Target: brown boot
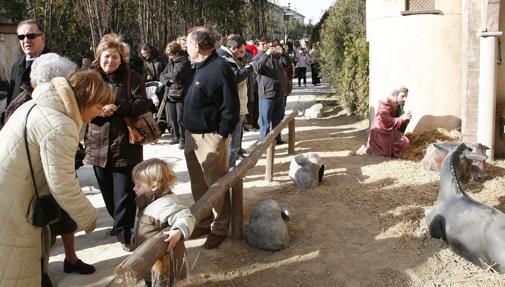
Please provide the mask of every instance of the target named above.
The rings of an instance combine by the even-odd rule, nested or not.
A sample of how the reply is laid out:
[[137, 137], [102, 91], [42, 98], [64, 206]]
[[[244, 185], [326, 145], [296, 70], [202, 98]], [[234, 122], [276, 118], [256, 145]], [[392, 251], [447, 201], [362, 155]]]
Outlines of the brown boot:
[[190, 239], [193, 239], [201, 237], [210, 233], [211, 231], [210, 227], [204, 228], [199, 227], [195, 227], [190, 237]]
[[207, 249], [213, 249], [218, 247], [226, 238], [226, 236], [217, 235], [212, 233], [210, 233], [207, 237], [207, 239], [205, 243], [204, 242], [204, 247]]

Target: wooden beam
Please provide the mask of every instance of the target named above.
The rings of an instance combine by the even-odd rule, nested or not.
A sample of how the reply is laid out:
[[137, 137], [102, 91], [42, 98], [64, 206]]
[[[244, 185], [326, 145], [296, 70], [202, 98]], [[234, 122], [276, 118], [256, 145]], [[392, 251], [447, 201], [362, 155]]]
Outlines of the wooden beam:
[[270, 182], [273, 180], [274, 167], [275, 149], [275, 145], [276, 145], [275, 141], [271, 143], [267, 150], [266, 166], [265, 171], [265, 181]]
[[242, 232], [243, 224], [243, 180], [241, 179], [235, 183], [232, 189], [232, 198], [231, 202], [232, 208], [231, 219], [231, 223], [232, 237], [238, 240], [242, 239], [243, 231]]
[[294, 119], [290, 121], [288, 125], [289, 129], [288, 130], [288, 154], [292, 155], [293, 154], [295, 153], [295, 144], [296, 140], [295, 129], [295, 121]]
[[[231, 171], [214, 183], [204, 195], [190, 207], [192, 213], [198, 222], [211, 212], [212, 208], [219, 199], [233, 186], [244, 177], [249, 170], [254, 167], [269, 146], [273, 143], [277, 136], [288, 123], [296, 117], [299, 112], [295, 111], [283, 119], [266, 137], [263, 143], [258, 145], [251, 153], [248, 157], [243, 160]], [[162, 231], [147, 240], [141, 245], [115, 269], [115, 277], [118, 282], [136, 282], [144, 277], [150, 270], [155, 261], [163, 256], [166, 251], [166, 244], [163, 240]]]

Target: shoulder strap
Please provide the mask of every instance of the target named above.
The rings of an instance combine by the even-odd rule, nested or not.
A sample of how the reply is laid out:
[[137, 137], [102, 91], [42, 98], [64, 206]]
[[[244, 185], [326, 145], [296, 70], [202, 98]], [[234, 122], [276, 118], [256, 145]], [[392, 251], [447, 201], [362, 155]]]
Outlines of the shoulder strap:
[[157, 74], [158, 76], [156, 65], [156, 63], [153, 59], [152, 66], [153, 64], [154, 73], [154, 77], [158, 78], [156, 77], [158, 77]]
[[31, 158], [30, 156], [27, 135], [28, 132], [27, 127], [28, 117], [33, 108], [37, 105], [35, 103], [28, 111], [28, 112], [25, 119], [24, 136], [25, 146], [31, 175], [37, 199], [39, 198], [38, 191], [34, 175], [33, 168], [31, 162]]
[[129, 97], [133, 97], [133, 96], [131, 92], [130, 86], [131, 78], [131, 70], [128, 69], [127, 80], [127, 92], [129, 96]]

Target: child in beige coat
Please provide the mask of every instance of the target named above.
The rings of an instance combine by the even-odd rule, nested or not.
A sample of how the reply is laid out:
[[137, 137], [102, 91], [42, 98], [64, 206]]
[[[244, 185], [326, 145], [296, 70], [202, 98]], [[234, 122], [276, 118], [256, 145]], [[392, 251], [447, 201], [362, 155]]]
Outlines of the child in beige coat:
[[185, 278], [187, 266], [186, 262], [184, 240], [190, 237], [195, 225], [195, 218], [187, 207], [179, 203], [177, 196], [172, 193], [171, 189], [174, 185], [176, 180], [175, 174], [165, 161], [158, 159], [150, 159], [142, 162], [135, 166], [132, 173], [133, 179], [135, 183], [134, 190], [137, 196], [138, 218], [132, 243], [133, 247], [137, 247], [146, 240], [162, 230], [169, 228], [169, 231], [164, 231], [165, 242], [168, 242], [167, 254], [157, 261], [153, 266], [151, 274], [151, 278], [152, 286], [166, 286], [175, 280]]

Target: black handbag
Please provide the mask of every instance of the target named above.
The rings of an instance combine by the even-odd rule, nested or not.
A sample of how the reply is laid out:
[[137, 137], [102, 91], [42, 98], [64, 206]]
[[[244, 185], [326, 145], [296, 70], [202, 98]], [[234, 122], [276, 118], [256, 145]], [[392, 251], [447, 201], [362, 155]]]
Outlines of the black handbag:
[[35, 190], [36, 199], [33, 205], [32, 221], [32, 225], [40, 227], [54, 223], [58, 221], [60, 217], [60, 208], [58, 204], [52, 195], [39, 196], [37, 188], [30, 156], [27, 137], [27, 126], [28, 116], [32, 110], [36, 105], [34, 104], [29, 110], [26, 116], [25, 122], [24, 135], [25, 146], [32, 179]]

